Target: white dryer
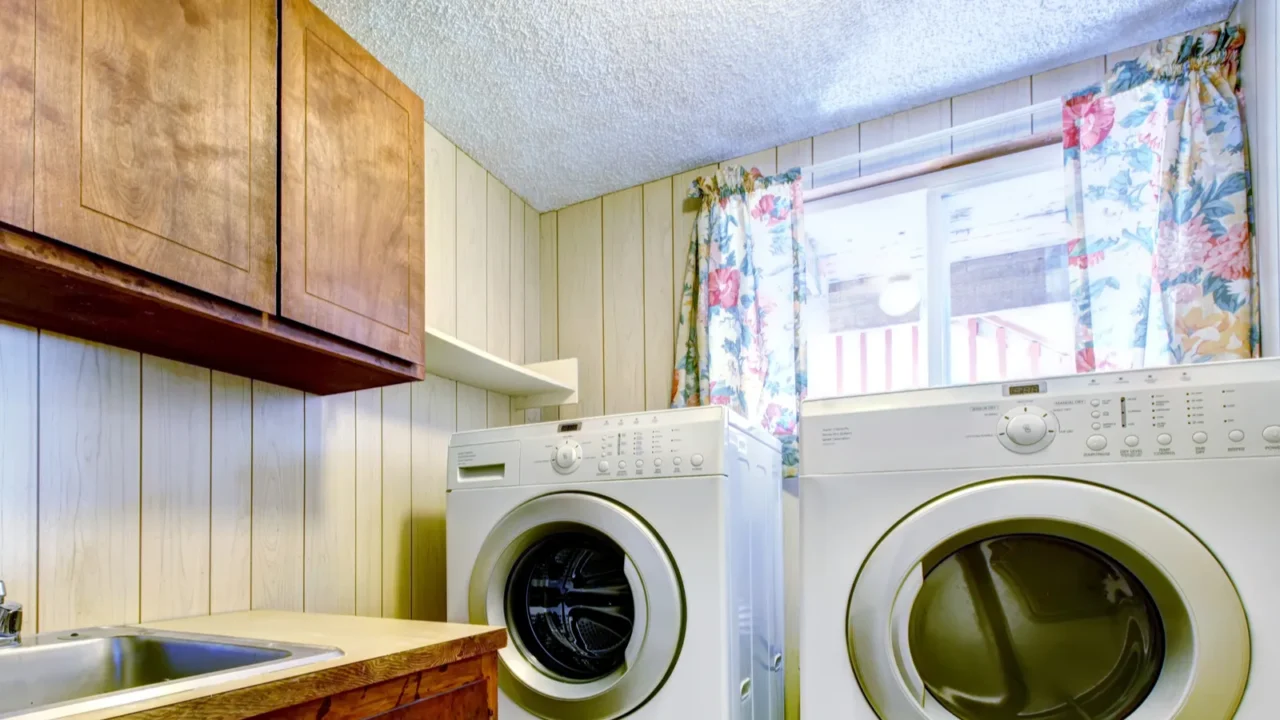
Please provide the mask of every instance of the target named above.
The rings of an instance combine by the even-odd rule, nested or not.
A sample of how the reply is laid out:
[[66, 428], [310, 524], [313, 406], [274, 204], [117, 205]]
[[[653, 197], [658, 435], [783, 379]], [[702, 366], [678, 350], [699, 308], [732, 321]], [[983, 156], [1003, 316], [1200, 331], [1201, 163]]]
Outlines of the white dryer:
[[613, 416], [458, 433], [450, 444], [447, 511], [448, 620], [507, 627], [511, 643], [500, 652], [500, 716], [506, 720], [535, 717], [574, 720], [697, 718], [701, 720], [776, 720], [782, 713], [781, 458], [776, 440], [717, 406]]
[[938, 389], [807, 402], [801, 430], [801, 714], [835, 720], [1270, 720], [1280, 715], [1280, 522], [1280, 361], [1261, 360]]

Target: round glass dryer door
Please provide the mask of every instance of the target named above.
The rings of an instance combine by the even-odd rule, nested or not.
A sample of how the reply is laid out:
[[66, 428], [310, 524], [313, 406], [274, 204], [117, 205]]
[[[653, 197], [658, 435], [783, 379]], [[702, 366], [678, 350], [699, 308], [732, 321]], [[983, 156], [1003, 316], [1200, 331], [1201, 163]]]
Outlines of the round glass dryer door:
[[870, 553], [853, 586], [848, 615], [848, 642], [852, 666], [870, 703], [883, 719], [982, 720], [1229, 720], [1235, 712], [1248, 678], [1250, 653], [1248, 624], [1236, 589], [1218, 561], [1189, 531], [1156, 509], [1129, 496], [1086, 483], [1052, 479], [1008, 479], [968, 487], [920, 507], [892, 529]]
[[571, 720], [608, 720], [632, 713], [659, 690], [677, 659], [686, 617], [679, 575], [663, 544], [650, 528], [626, 508], [594, 495], [569, 492], [544, 495], [518, 506], [496, 524], [481, 548], [471, 578], [469, 601], [472, 622], [506, 626], [512, 643], [500, 651], [500, 687], [513, 702], [541, 717]]

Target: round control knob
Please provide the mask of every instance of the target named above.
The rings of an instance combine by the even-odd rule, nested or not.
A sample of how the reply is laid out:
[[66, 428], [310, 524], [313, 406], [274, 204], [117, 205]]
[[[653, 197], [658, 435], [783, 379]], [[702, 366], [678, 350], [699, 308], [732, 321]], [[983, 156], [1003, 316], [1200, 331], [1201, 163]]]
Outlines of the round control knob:
[[1206, 443], [1208, 439], [1208, 435], [1203, 431], [1198, 431], [1192, 434], [1192, 440], [1197, 444], [1202, 444]]
[[691, 456], [691, 464], [695, 467], [699, 467], [703, 464], [704, 460], [703, 455], [696, 453]]
[[1135, 447], [1139, 445], [1140, 439], [1135, 435], [1128, 435], [1124, 441], [1127, 447]]
[[1167, 433], [1163, 433], [1157, 436], [1157, 441], [1159, 445], [1166, 446], [1172, 443], [1172, 436]]
[[1086, 445], [1090, 450], [1097, 451], [1104, 450], [1107, 446], [1107, 439], [1101, 435], [1091, 435], [1086, 441]]
[[1280, 443], [1280, 426], [1273, 425], [1267, 427], [1262, 431], [1262, 435], [1265, 441], [1272, 443]]
[[564, 473], [571, 472], [576, 469], [582, 459], [582, 448], [578, 442], [570, 440], [561, 443], [555, 448], [552, 460], [552, 465], [557, 472]]
[[1234, 429], [1229, 432], [1228, 436], [1231, 441], [1237, 443], [1242, 442], [1245, 438], [1245, 432], [1239, 429]]
[[1031, 406], [1023, 406], [1011, 410], [1002, 416], [997, 427], [997, 437], [1005, 448], [1014, 452], [1025, 454], [1038, 452], [1049, 445], [1053, 440], [1058, 429], [1058, 422], [1056, 416], [1042, 408]]
[[599, 472], [607, 472], [609, 469], [609, 463], [604, 460], [600, 460], [597, 466]]
[[1022, 446], [1034, 445], [1044, 438], [1047, 432], [1047, 427], [1042, 417], [1026, 413], [1016, 415], [1010, 419], [1006, 428], [1007, 436], [1016, 444]]

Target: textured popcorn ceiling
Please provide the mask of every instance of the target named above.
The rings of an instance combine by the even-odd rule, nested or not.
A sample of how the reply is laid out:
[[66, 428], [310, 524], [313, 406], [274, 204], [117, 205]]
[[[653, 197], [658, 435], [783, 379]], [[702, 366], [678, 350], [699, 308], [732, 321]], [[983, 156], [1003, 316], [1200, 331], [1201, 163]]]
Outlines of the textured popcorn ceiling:
[[424, 98], [428, 122], [542, 212], [691, 168], [844, 127], [893, 112], [1166, 36], [1226, 17], [1235, 0], [638, 0], [313, 0], [320, 7]]

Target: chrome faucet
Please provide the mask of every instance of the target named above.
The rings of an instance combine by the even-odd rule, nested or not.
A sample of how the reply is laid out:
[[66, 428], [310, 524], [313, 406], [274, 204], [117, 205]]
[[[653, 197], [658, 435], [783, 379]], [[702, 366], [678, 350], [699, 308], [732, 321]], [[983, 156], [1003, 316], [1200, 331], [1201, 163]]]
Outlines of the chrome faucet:
[[0, 579], [0, 646], [17, 641], [22, 625], [22, 618], [23, 610], [21, 604], [14, 602], [6, 602], [6, 591], [4, 582]]

